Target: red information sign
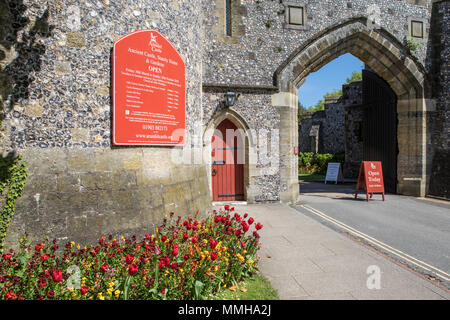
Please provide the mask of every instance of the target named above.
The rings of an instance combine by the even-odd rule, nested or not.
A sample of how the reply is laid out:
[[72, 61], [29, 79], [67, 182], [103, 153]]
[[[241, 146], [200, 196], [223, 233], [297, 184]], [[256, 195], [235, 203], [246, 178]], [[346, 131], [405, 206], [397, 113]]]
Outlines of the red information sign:
[[118, 145], [159, 145], [163, 146], [176, 145], [184, 145], [185, 135], [185, 65], [178, 52], [167, 39], [156, 30], [141, 30], [129, 34], [116, 41], [113, 48], [113, 144]]
[[383, 202], [385, 200], [385, 196], [383, 176], [382, 169], [382, 163], [377, 161], [362, 161], [359, 173], [358, 180], [355, 193], [355, 200], [357, 197], [359, 190], [366, 191], [366, 197], [369, 202], [369, 193], [371, 199], [374, 192], [375, 193], [382, 193]]

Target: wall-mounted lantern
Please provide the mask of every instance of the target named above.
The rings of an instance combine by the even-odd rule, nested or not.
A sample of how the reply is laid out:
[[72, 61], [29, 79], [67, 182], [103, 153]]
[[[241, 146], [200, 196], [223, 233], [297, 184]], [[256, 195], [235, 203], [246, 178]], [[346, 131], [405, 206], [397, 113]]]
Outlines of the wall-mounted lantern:
[[227, 107], [231, 107], [233, 106], [240, 95], [241, 94], [236, 94], [236, 93], [232, 91], [228, 91], [224, 94], [225, 100], [225, 104]]

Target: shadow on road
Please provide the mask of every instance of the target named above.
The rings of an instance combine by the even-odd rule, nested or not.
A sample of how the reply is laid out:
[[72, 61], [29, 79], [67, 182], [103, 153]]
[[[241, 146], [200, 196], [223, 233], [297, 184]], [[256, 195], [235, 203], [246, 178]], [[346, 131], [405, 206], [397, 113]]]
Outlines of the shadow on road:
[[[319, 196], [331, 198], [336, 198], [348, 200], [359, 201], [366, 201], [366, 197], [365, 192], [359, 191], [357, 199], [354, 198], [355, 191], [356, 187], [356, 183], [352, 181], [353, 182], [346, 182], [337, 184], [328, 182], [326, 184], [322, 182], [300, 182], [300, 196]], [[375, 201], [382, 200], [381, 194], [374, 194], [370, 201]], [[386, 195], [390, 195], [387, 192]]]

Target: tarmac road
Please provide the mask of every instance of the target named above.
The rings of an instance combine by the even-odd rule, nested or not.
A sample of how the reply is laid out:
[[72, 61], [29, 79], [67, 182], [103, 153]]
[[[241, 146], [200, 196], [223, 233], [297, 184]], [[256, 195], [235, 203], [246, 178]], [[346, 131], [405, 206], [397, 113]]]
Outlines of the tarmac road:
[[317, 183], [301, 183], [301, 190], [300, 201], [294, 208], [306, 215], [315, 219], [335, 230], [347, 233], [358, 238], [362, 238], [364, 242], [398, 261], [402, 261], [415, 270], [430, 277], [439, 279], [445, 287], [450, 288], [450, 202], [420, 199], [416, 198], [396, 195], [386, 195], [386, 202], [381, 201], [381, 195], [375, 194], [370, 202], [365, 201], [365, 194], [360, 194], [357, 200], [353, 199], [354, 185], [340, 185]]

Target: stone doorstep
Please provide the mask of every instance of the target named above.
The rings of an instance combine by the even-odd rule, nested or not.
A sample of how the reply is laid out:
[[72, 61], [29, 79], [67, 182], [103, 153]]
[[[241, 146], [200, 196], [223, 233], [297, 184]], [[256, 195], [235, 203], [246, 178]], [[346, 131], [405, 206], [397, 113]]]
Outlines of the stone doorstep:
[[212, 204], [212, 206], [217, 207], [222, 207], [226, 205], [235, 206], [247, 206], [247, 201], [229, 201], [231, 202], [223, 201], [213, 201]]

